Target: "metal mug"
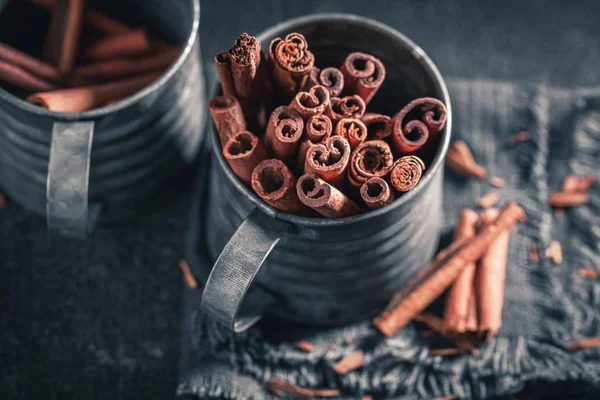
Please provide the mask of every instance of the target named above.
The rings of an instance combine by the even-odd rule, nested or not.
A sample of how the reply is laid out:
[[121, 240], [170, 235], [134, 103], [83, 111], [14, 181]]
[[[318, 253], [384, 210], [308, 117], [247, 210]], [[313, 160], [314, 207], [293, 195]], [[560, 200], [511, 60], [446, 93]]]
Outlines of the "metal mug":
[[21, 205], [35, 212], [46, 215], [49, 229], [72, 237], [85, 238], [97, 222], [108, 224], [123, 220], [151, 208], [173, 191], [173, 178], [183, 173], [194, 161], [203, 137], [203, 123], [205, 119], [205, 97], [199, 38], [200, 0], [178, 0], [167, 2], [160, 0], [89, 0], [90, 6], [124, 19], [140, 23], [169, 43], [182, 44], [182, 51], [174, 63], [154, 82], [134, 95], [115, 104], [82, 113], [57, 113], [35, 106], [0, 88], [0, 184], [5, 192]]
[[[210, 133], [210, 145], [215, 161], [210, 177], [204, 237], [210, 257], [216, 260], [204, 288], [201, 305], [203, 311], [236, 332], [245, 331], [266, 313], [298, 323], [320, 326], [342, 325], [370, 315], [387, 302], [394, 292], [431, 259], [438, 243], [443, 217], [442, 202], [443, 162], [449, 144], [452, 121], [451, 104], [446, 86], [438, 70], [423, 50], [399, 32], [383, 24], [363, 17], [343, 14], [322, 14], [303, 17], [279, 24], [257, 36], [265, 49], [274, 37], [297, 31], [305, 35], [319, 67], [338, 66], [350, 51], [361, 51], [372, 54], [381, 59], [387, 70], [386, 80], [370, 105], [369, 110], [393, 114], [414, 98], [429, 96], [442, 100], [448, 108], [447, 126], [440, 134], [438, 150], [417, 187], [383, 208], [352, 217], [337, 219], [311, 218], [281, 212], [267, 205], [236, 177], [225, 160], [214, 127]], [[212, 95], [219, 94], [218, 84]]]

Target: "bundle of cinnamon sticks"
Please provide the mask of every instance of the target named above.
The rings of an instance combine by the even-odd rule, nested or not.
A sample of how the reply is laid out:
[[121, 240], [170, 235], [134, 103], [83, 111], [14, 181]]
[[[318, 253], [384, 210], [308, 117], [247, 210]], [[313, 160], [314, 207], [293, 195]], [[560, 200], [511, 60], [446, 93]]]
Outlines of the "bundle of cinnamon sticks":
[[367, 107], [385, 80], [386, 71], [382, 62], [374, 56], [358, 52], [350, 53], [339, 67], [329, 66], [321, 69], [315, 65], [315, 59], [304, 36], [299, 33], [291, 33], [270, 43], [265, 56], [261, 49], [261, 42], [244, 32], [230, 49], [217, 54], [214, 61], [222, 84], [222, 94], [208, 103], [221, 142], [224, 156], [235, 174], [267, 203], [279, 210], [299, 215], [338, 218], [350, 216], [385, 206], [418, 184], [427, 166], [424, 161], [437, 150], [437, 135], [445, 126], [448, 111], [442, 102], [434, 98], [420, 98], [409, 103], [392, 116], [367, 111]]
[[27, 101], [56, 112], [83, 112], [115, 103], [134, 94], [154, 81], [173, 63], [180, 53], [180, 47], [169, 45], [151, 37], [144, 27], [132, 27], [97, 11], [87, 8], [85, 0], [27, 0], [50, 11], [50, 25], [45, 41], [43, 60], [38, 59], [6, 44], [0, 42], [0, 84], [8, 84], [30, 92]]

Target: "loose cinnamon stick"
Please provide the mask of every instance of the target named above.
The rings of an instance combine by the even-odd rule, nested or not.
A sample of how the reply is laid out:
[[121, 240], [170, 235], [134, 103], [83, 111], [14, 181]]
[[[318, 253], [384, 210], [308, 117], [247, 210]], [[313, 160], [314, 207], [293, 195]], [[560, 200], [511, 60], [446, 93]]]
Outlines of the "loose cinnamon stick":
[[562, 248], [559, 242], [555, 240], [553, 240], [548, 247], [545, 252], [545, 257], [550, 259], [556, 264], [561, 264], [563, 259], [562, 252]]
[[247, 130], [246, 124], [241, 107], [238, 101], [234, 96], [218, 96], [210, 100], [208, 106], [211, 115], [216, 127], [222, 146], [223, 146], [233, 137], [238, 133]]
[[348, 94], [357, 94], [368, 104], [379, 89], [385, 79], [386, 71], [382, 62], [377, 58], [369, 54], [358, 52], [354, 52], [347, 56], [340, 69], [344, 77], [345, 85], [344, 92]]
[[[446, 298], [444, 314], [444, 332], [452, 336], [467, 331], [467, 322], [472, 299], [475, 295], [473, 288], [475, 273], [475, 263], [473, 262], [467, 265], [460, 274], [449, 290]], [[454, 234], [454, 241], [460, 240], [469, 239], [476, 235], [476, 225], [479, 218], [478, 214], [472, 210], [468, 209], [463, 209], [459, 215], [456, 228]]]
[[301, 350], [306, 352], [309, 353], [313, 352], [315, 348], [313, 344], [309, 342], [305, 341], [301, 341], [296, 343], [296, 347], [297, 347]]
[[331, 119], [334, 124], [343, 118], [355, 118], [359, 119], [365, 114], [366, 106], [364, 100], [358, 94], [341, 98], [334, 97], [330, 99], [330, 104], [326, 111], [326, 113]]
[[17, 66], [0, 60], [0, 80], [25, 90], [36, 92], [37, 91], [49, 91], [58, 89], [59, 86], [56, 84], [34, 75], [27, 71]]
[[504, 208], [494, 223], [479, 232], [471, 239], [465, 242], [461, 241], [456, 243], [448, 248], [443, 257], [437, 258], [397, 293], [383, 313], [374, 319], [374, 325], [387, 336], [392, 336], [426, 308], [436, 298], [446, 289], [450, 286], [464, 268], [469, 264], [479, 259], [488, 248], [500, 235], [525, 218], [525, 212], [516, 203], [510, 202]]
[[392, 130], [391, 118], [386, 115], [374, 113], [365, 113], [361, 119], [367, 128], [369, 140], [382, 140], [388, 138], [392, 134]]
[[304, 388], [294, 384], [289, 383], [279, 379], [273, 378], [267, 383], [267, 390], [279, 396], [282, 396], [288, 394], [309, 398], [320, 397], [340, 397], [340, 391], [335, 389], [312, 389]]
[[69, 73], [72, 69], [74, 64], [76, 53], [78, 49], [83, 20], [83, 16], [85, 5], [85, 0], [57, 0], [57, 6], [52, 12], [52, 18], [44, 51], [44, 59], [50, 64], [56, 67], [63, 74]]
[[194, 289], [197, 288], [198, 284], [186, 260], [180, 260], [180, 261], [179, 265], [184, 275], [185, 280], [187, 284], [190, 289]]
[[304, 92], [315, 86], [321, 85], [327, 88], [331, 97], [339, 97], [344, 87], [344, 76], [338, 68], [331, 67], [321, 70], [317, 67], [313, 67], [309, 75], [309, 77], [304, 88]]
[[345, 182], [346, 172], [349, 162], [351, 152], [349, 143], [345, 138], [338, 136], [333, 136], [326, 140], [324, 144], [318, 144], [313, 146], [307, 151], [304, 168], [304, 173], [313, 173], [322, 179], [338, 188], [342, 188]]
[[521, 142], [526, 141], [529, 139], [529, 133], [525, 131], [521, 131], [512, 136], [507, 140], [506, 144], [509, 148]]
[[351, 216], [359, 213], [360, 209], [357, 204], [333, 186], [316, 175], [312, 173], [308, 173], [299, 178], [297, 185], [297, 194], [301, 202], [308, 206], [327, 218], [341, 218]]
[[379, 177], [374, 177], [367, 180], [360, 188], [360, 195], [365, 204], [371, 209], [378, 209], [392, 202], [395, 198], [395, 194], [386, 181]]
[[[496, 335], [502, 325], [502, 312], [504, 300], [504, 285], [505, 281], [509, 238], [510, 232], [507, 230], [502, 232], [490, 245], [479, 261], [478, 267], [475, 274], [475, 286], [478, 309], [479, 327], [478, 329], [480, 337], [487, 341]], [[498, 210], [492, 208], [484, 211], [481, 215], [481, 219], [482, 225], [480, 229], [485, 230], [494, 225], [496, 220], [500, 214]]]
[[566, 208], [579, 206], [585, 204], [589, 201], [589, 196], [587, 193], [569, 192], [558, 192], [551, 195], [549, 199], [549, 202], [552, 207], [562, 208]]
[[360, 146], [367, 138], [368, 131], [366, 127], [363, 122], [359, 119], [355, 118], [342, 118], [337, 122], [334, 135], [337, 135], [343, 137], [348, 140], [351, 150], [353, 150]]
[[592, 348], [596, 347], [600, 345], [600, 337], [592, 337], [590, 338], [586, 338], [575, 341], [569, 344], [569, 350], [571, 351], [575, 351], [579, 349], [583, 349]]
[[7, 45], [3, 43], [0, 43], [0, 61], [3, 61], [7, 64], [17, 67], [42, 80], [53, 83], [60, 83], [64, 82], [64, 76], [60, 73], [58, 69], [46, 63]]
[[290, 33], [284, 38], [277, 38], [272, 41], [269, 47], [269, 52], [268, 56], [271, 72], [277, 87], [284, 97], [291, 98], [305, 86], [314, 65], [314, 55], [309, 51], [307, 42], [304, 36], [298, 33]]
[[[356, 188], [360, 188], [369, 179], [375, 177], [384, 177], [392, 170], [394, 163], [394, 158], [390, 147], [386, 142], [379, 140], [372, 140], [364, 143], [357, 147], [351, 154], [349, 162], [348, 175], [348, 180], [351, 185]], [[347, 120], [343, 118], [338, 125]], [[348, 121], [355, 121], [351, 119]]]
[[267, 148], [274, 156], [284, 161], [288, 161], [296, 156], [304, 127], [304, 123], [302, 117], [299, 112], [292, 108], [287, 106], [280, 106], [273, 111], [269, 119], [264, 140]]
[[155, 73], [151, 73], [128, 79], [100, 85], [38, 93], [28, 97], [27, 101], [56, 112], [81, 112], [93, 109], [104, 105], [111, 100], [117, 99], [120, 100], [126, 97], [130, 96], [139, 91], [154, 81], [160, 75]]
[[265, 147], [258, 137], [248, 131], [242, 131], [230, 138], [223, 148], [223, 153], [230, 166], [236, 175], [246, 184], [251, 184], [252, 174], [256, 166], [261, 162], [267, 159], [267, 153]]
[[446, 158], [446, 164], [457, 173], [466, 176], [476, 177], [482, 179], [488, 174], [485, 168], [477, 164], [470, 149], [464, 141], [458, 140], [451, 144], [448, 150]]
[[298, 198], [296, 191], [296, 185], [297, 179], [288, 168], [281, 160], [273, 159], [269, 159], [263, 161], [256, 166], [252, 174], [251, 183], [253, 190], [267, 203], [278, 210], [299, 215], [311, 215], [310, 211]]
[[397, 113], [392, 119], [392, 137], [394, 148], [399, 154], [411, 154], [423, 147], [428, 142], [432, 141], [440, 131], [444, 128], [447, 118], [447, 110], [444, 104], [440, 100], [426, 97], [414, 100]]
[[317, 144], [324, 144], [329, 137], [331, 136], [333, 128], [330, 118], [323, 114], [312, 116], [306, 123], [304, 129], [304, 134], [298, 149], [297, 171], [303, 172], [306, 159], [306, 154], [311, 147]]
[[305, 122], [312, 116], [323, 114], [328, 106], [329, 106], [330, 98], [329, 92], [325, 86], [317, 85], [306, 91], [298, 92], [291, 102], [289, 106], [299, 112]]
[[595, 279], [598, 277], [598, 273], [594, 268], [590, 267], [580, 267], [579, 270], [579, 275], [582, 277], [591, 279]]
[[491, 192], [481, 197], [478, 201], [478, 205], [483, 208], [487, 208], [492, 207], [497, 204], [500, 199], [500, 194], [497, 192]]
[[364, 354], [363, 350], [356, 350], [343, 358], [339, 361], [333, 366], [333, 370], [339, 374], [344, 375], [363, 366], [365, 361]]
[[125, 57], [140, 56], [149, 53], [152, 49], [152, 45], [145, 29], [139, 28], [121, 34], [103, 39], [87, 47], [83, 53], [83, 57], [92, 60], [103, 61], [114, 58]]
[[425, 164], [418, 156], [404, 156], [397, 160], [392, 167], [390, 177], [391, 184], [395, 187], [395, 189], [401, 192], [407, 192], [414, 188], [419, 182], [425, 169]]

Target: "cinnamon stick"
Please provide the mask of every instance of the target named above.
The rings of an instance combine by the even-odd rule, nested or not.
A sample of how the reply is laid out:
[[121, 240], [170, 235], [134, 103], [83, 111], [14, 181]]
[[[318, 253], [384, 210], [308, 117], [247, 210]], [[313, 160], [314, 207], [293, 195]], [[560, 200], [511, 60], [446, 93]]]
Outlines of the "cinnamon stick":
[[331, 136], [333, 128], [330, 118], [323, 114], [319, 115], [315, 115], [309, 118], [304, 127], [304, 134], [298, 149], [297, 171], [303, 172], [306, 159], [306, 154], [311, 147], [317, 144], [324, 144], [329, 137]]
[[111, 100], [120, 99], [130, 96], [144, 88], [158, 78], [159, 74], [151, 73], [128, 79], [105, 84], [72, 89], [68, 89], [37, 93], [27, 98], [28, 102], [32, 103], [56, 112], [81, 112], [90, 110], [104, 105]]
[[311, 116], [323, 114], [328, 106], [329, 106], [330, 98], [329, 92], [325, 86], [317, 85], [306, 91], [298, 92], [291, 102], [289, 106], [297, 111], [302, 117], [304, 121], [307, 121]]
[[449, 287], [467, 265], [479, 259], [492, 243], [503, 233], [525, 218], [525, 212], [516, 203], [510, 202], [504, 208], [495, 222], [479, 232], [471, 239], [465, 242], [461, 241], [456, 243], [448, 248], [443, 257], [438, 257], [396, 294], [383, 313], [374, 319], [373, 323], [381, 332], [390, 337], [407, 324], [445, 290]]
[[368, 104], [379, 89], [385, 79], [386, 71], [382, 62], [377, 58], [369, 54], [358, 52], [354, 52], [347, 56], [340, 69], [344, 77], [345, 85], [344, 92], [348, 94], [357, 94]]
[[551, 195], [549, 199], [549, 202], [552, 207], [562, 208], [566, 208], [579, 206], [585, 204], [589, 201], [589, 196], [587, 193], [571, 192], [558, 192]]
[[216, 127], [222, 146], [238, 133], [247, 130], [246, 124], [241, 107], [238, 101], [235, 97], [226, 95], [227, 96], [217, 96], [209, 101], [208, 106], [211, 115]]
[[298, 197], [302, 203], [328, 218], [341, 218], [351, 216], [359, 213], [360, 209], [357, 204], [346, 196], [336, 188], [313, 173], [307, 173], [300, 177], [297, 184], [297, 193]]
[[[475, 275], [475, 286], [478, 309], [479, 327], [478, 329], [479, 335], [487, 341], [496, 335], [502, 325], [502, 312], [504, 300], [504, 288], [508, 255], [509, 231], [505, 230], [490, 244], [487, 250], [482, 256], [479, 262]], [[494, 225], [500, 213], [497, 209], [492, 208], [484, 211], [481, 215], [481, 221], [482, 225], [480, 229], [485, 230]]]
[[478, 205], [483, 208], [487, 208], [492, 207], [497, 204], [500, 199], [500, 194], [497, 192], [491, 192], [481, 197], [478, 201]]
[[231, 70], [231, 60], [228, 51], [223, 51], [218, 53], [217, 53], [214, 59], [215, 66], [221, 82], [222, 90], [224, 96], [235, 96], [236, 94], [235, 87]]
[[359, 119], [355, 118], [342, 118], [337, 122], [334, 135], [337, 135], [343, 137], [348, 140], [351, 150], [353, 150], [360, 146], [367, 138], [368, 131], [366, 127], [363, 122]]
[[44, 59], [50, 64], [56, 67], [63, 74], [69, 73], [72, 69], [75, 61], [76, 52], [78, 51], [80, 36], [82, 28], [85, 0], [57, 0], [57, 4], [52, 13], [52, 19], [47, 37], [48, 37], [44, 51]]
[[299, 33], [290, 33], [284, 38], [276, 38], [270, 43], [268, 58], [271, 72], [277, 87], [285, 98], [291, 98], [305, 86], [314, 65], [314, 55], [309, 51], [307, 42], [304, 36]]
[[344, 87], [344, 77], [342, 73], [339, 69], [332, 67], [326, 68], [322, 70], [315, 66], [312, 69], [303, 91], [307, 91], [311, 88], [318, 85], [322, 85], [329, 91], [330, 97], [339, 97]]
[[313, 146], [307, 151], [304, 168], [304, 173], [313, 173], [322, 179], [338, 188], [342, 188], [345, 182], [346, 172], [349, 162], [351, 150], [348, 141], [342, 137], [338, 136], [333, 136], [326, 140], [324, 144], [318, 144]]
[[366, 108], [364, 100], [359, 95], [354, 95], [341, 98], [334, 97], [330, 99], [330, 104], [326, 111], [326, 115], [330, 117], [333, 123], [336, 123], [343, 118], [355, 118], [359, 119], [364, 115]]
[[[394, 158], [390, 147], [386, 142], [379, 140], [372, 140], [364, 143], [357, 147], [351, 154], [349, 162], [348, 175], [348, 180], [351, 185], [356, 188], [360, 188], [369, 179], [375, 177], [385, 177], [392, 170], [394, 163]], [[347, 120], [343, 118], [338, 125]]]
[[242, 131], [230, 138], [223, 148], [223, 153], [231, 168], [236, 175], [246, 184], [251, 184], [252, 174], [256, 166], [261, 162], [267, 159], [267, 153], [265, 147], [258, 137], [248, 131]]
[[310, 211], [298, 198], [296, 191], [296, 185], [297, 179], [288, 168], [281, 160], [273, 159], [269, 159], [263, 161], [256, 166], [252, 174], [251, 183], [253, 190], [267, 203], [274, 208], [286, 212], [299, 215], [311, 215]]
[[36, 92], [37, 91], [49, 91], [58, 89], [59, 86], [55, 83], [48, 81], [33, 74], [15, 65], [0, 60], [0, 80], [25, 90]]
[[361, 119], [367, 128], [369, 140], [382, 140], [388, 138], [392, 133], [391, 118], [386, 115], [374, 113], [365, 113]]
[[[449, 290], [445, 301], [444, 320], [444, 332], [450, 336], [466, 332], [470, 306], [472, 301], [475, 297], [475, 293], [473, 289], [475, 270], [475, 263], [473, 262], [467, 265], [458, 276], [458, 277]], [[459, 215], [456, 228], [454, 234], [454, 240], [472, 239], [476, 232], [476, 225], [479, 218], [478, 214], [472, 210], [468, 209], [463, 209]]]
[[185, 280], [187, 284], [190, 289], [194, 289], [197, 288], [198, 284], [186, 260], [180, 260], [180, 261], [179, 265], [184, 275]]
[[304, 388], [294, 384], [289, 383], [279, 379], [273, 378], [267, 383], [267, 390], [279, 396], [282, 396], [288, 394], [309, 398], [320, 397], [340, 397], [340, 391], [335, 389], [312, 389]]
[[390, 175], [390, 180], [395, 189], [401, 192], [407, 192], [414, 188], [419, 182], [425, 169], [425, 164], [418, 156], [404, 156], [399, 159], [393, 164]]
[[444, 128], [447, 118], [447, 110], [444, 104], [438, 99], [425, 97], [414, 100], [397, 113], [392, 119], [392, 137], [394, 148], [399, 154], [411, 154], [423, 147], [428, 141], [432, 141], [440, 131]]
[[446, 164], [457, 173], [466, 176], [470, 176], [479, 178], [483, 178], [488, 174], [485, 168], [477, 164], [470, 149], [464, 141], [458, 140], [452, 143], [449, 148], [446, 157]]
[[586, 338], [575, 341], [570, 343], [569, 345], [569, 349], [570, 351], [574, 351], [580, 349], [594, 348], [600, 345], [600, 337], [589, 337], [591, 338]]
[[363, 351], [359, 349], [349, 354], [336, 363], [333, 367], [334, 371], [341, 375], [345, 375], [352, 371], [357, 369], [363, 366], [365, 361], [364, 355]]
[[304, 127], [304, 123], [302, 117], [299, 112], [292, 108], [287, 106], [280, 106], [273, 111], [269, 119], [266, 130], [265, 138], [265, 143], [268, 150], [276, 157], [284, 161], [288, 161], [296, 155]]
[[391, 190], [389, 184], [383, 179], [379, 177], [374, 177], [367, 180], [360, 188], [360, 195], [365, 204], [371, 209], [378, 209], [392, 202], [395, 198], [395, 194], [393, 190]]
[[0, 60], [9, 65], [17, 67], [42, 80], [53, 83], [64, 83], [64, 76], [60, 73], [58, 69], [46, 63], [3, 43], [0, 43]]
[[85, 58], [98, 61], [103, 61], [114, 58], [125, 57], [140, 56], [149, 53], [152, 49], [152, 45], [145, 29], [141, 28], [137, 28], [124, 33], [103, 39], [87, 47], [82, 55]]

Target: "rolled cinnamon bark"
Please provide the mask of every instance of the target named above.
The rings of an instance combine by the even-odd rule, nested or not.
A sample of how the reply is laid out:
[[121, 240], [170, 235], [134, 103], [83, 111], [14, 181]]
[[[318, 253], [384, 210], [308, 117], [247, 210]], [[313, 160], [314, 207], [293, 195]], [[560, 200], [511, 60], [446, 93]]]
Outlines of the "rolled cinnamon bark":
[[296, 156], [304, 127], [304, 123], [300, 114], [293, 108], [286, 106], [280, 106], [273, 111], [268, 122], [264, 140], [268, 151], [276, 157], [286, 162]]
[[269, 47], [269, 52], [268, 56], [271, 73], [278, 89], [284, 97], [290, 99], [305, 86], [311, 71], [314, 65], [314, 55], [309, 51], [307, 42], [304, 36], [298, 33], [290, 33], [284, 38], [277, 38], [272, 41]]
[[348, 180], [351, 185], [356, 188], [360, 188], [368, 179], [375, 177], [384, 177], [391, 171], [394, 164], [394, 160], [393, 155], [389, 146], [386, 142], [378, 140], [366, 142], [357, 147], [351, 154], [349, 162], [348, 173]]
[[46, 63], [18, 50], [11, 47], [3, 43], [0, 43], [0, 61], [4, 61], [5, 63], [21, 69], [32, 75], [37, 77], [45, 81], [53, 83], [63, 83], [65, 79], [58, 69]]
[[0, 80], [25, 90], [36, 92], [39, 91], [49, 91], [58, 89], [60, 87], [55, 83], [51, 82], [37, 76], [15, 65], [0, 60]]
[[289, 106], [299, 112], [305, 122], [311, 117], [315, 115], [319, 115], [324, 113], [330, 102], [330, 98], [329, 91], [323, 86], [317, 85], [306, 91], [298, 92], [291, 102]]
[[348, 55], [340, 69], [344, 77], [345, 84], [344, 91], [347, 95], [357, 94], [368, 104], [381, 86], [386, 76], [386, 71], [382, 62], [377, 58], [368, 54], [359, 52], [355, 52]]
[[419, 182], [425, 169], [425, 164], [418, 156], [404, 156], [395, 162], [392, 167], [390, 175], [390, 180], [395, 189], [401, 192], [406, 192], [414, 188]]
[[246, 184], [251, 184], [252, 174], [256, 166], [261, 162], [267, 159], [267, 153], [265, 147], [258, 137], [248, 131], [243, 131], [230, 138], [223, 148], [223, 155], [236, 175]]
[[392, 138], [395, 151], [401, 154], [410, 154], [416, 152], [429, 141], [433, 140], [439, 131], [443, 129], [446, 123], [447, 117], [447, 110], [444, 104], [440, 101], [434, 98], [421, 98], [412, 101], [392, 118]]
[[367, 128], [361, 120], [356, 118], [342, 118], [337, 122], [334, 135], [338, 135], [347, 139], [349, 143], [352, 151], [353, 150], [360, 146], [367, 138], [368, 133]]
[[[475, 263], [469, 263], [460, 274], [449, 290], [445, 300], [444, 321], [444, 332], [451, 336], [462, 333], [467, 332], [467, 322], [471, 313], [471, 318], [473, 318], [473, 312], [469, 310], [475, 297], [473, 288], [474, 284], [475, 268]], [[476, 232], [476, 225], [479, 218], [478, 214], [474, 211], [469, 209], [463, 209], [459, 215], [454, 235], [454, 240], [457, 241], [472, 238]], [[473, 321], [469, 321], [471, 326]], [[474, 328], [477, 330], [477, 324]]]
[[368, 134], [368, 140], [382, 140], [387, 138], [392, 134], [391, 125], [391, 118], [386, 115], [374, 113], [365, 113], [361, 119], [367, 128]]
[[83, 16], [85, 5], [85, 0], [57, 0], [57, 5], [52, 12], [52, 17], [46, 44], [44, 51], [44, 59], [50, 64], [56, 67], [63, 74], [69, 73], [72, 69], [75, 61], [76, 53], [78, 50], [83, 21]]
[[246, 124], [241, 107], [237, 99], [232, 96], [217, 96], [209, 101], [208, 107], [211, 115], [216, 127], [222, 146], [238, 133], [246, 130]]
[[176, 59], [181, 52], [181, 48], [176, 46], [170, 46], [154, 54], [138, 58], [120, 58], [96, 62], [91, 64], [75, 68], [72, 75], [77, 79], [92, 81], [110, 81], [128, 76], [151, 72], [164, 72]]
[[360, 209], [358, 205], [333, 186], [313, 173], [308, 173], [300, 177], [297, 184], [297, 194], [300, 201], [320, 214], [328, 218], [341, 218], [346, 217], [360, 213]]
[[234, 96], [236, 95], [234, 82], [231, 70], [231, 60], [228, 51], [222, 51], [215, 55], [214, 61], [221, 83], [223, 94], [225, 96]]
[[311, 215], [311, 211], [299, 200], [296, 189], [297, 179], [288, 168], [281, 160], [273, 159], [269, 159], [263, 161], [256, 166], [252, 174], [251, 183], [253, 190], [267, 203], [278, 210], [299, 215]]
[[330, 118], [334, 124], [343, 118], [355, 118], [359, 119], [364, 115], [366, 108], [364, 101], [361, 97], [357, 95], [349, 96], [341, 98], [330, 98], [330, 106], [327, 108], [326, 113]]
[[306, 84], [303, 91], [307, 91], [314, 86], [321, 85], [327, 88], [331, 97], [339, 97], [344, 87], [344, 76], [338, 68], [331, 67], [321, 70], [317, 67], [313, 67], [310, 73]]
[[[504, 230], [491, 242], [479, 261], [479, 264], [475, 274], [475, 285], [478, 309], [479, 327], [478, 331], [481, 338], [488, 342], [499, 330], [502, 325], [502, 312], [504, 300], [504, 286], [505, 280], [510, 230]], [[489, 229], [495, 225], [500, 214], [497, 209], [487, 209], [481, 215], [481, 230]]]
[[360, 195], [365, 204], [371, 209], [378, 209], [392, 202], [395, 198], [395, 194], [386, 181], [379, 177], [374, 177], [367, 180], [360, 188]]
[[419, 314], [445, 290], [449, 287], [467, 265], [478, 260], [494, 241], [502, 234], [511, 228], [519, 221], [525, 219], [525, 211], [515, 203], [510, 202], [504, 208], [494, 223], [481, 230], [472, 239], [456, 242], [445, 251], [441, 252], [436, 259], [406, 284], [392, 299], [390, 303], [383, 313], [374, 319], [373, 324], [384, 334], [390, 337], [407, 324]]
[[344, 186], [346, 172], [349, 162], [351, 151], [347, 140], [339, 136], [332, 136], [323, 144], [318, 144], [313, 146], [307, 151], [304, 168], [304, 173], [313, 173], [330, 184], [340, 189]]
[[102, 61], [114, 58], [138, 56], [148, 54], [152, 49], [152, 45], [145, 29], [139, 28], [124, 33], [101, 40], [87, 47], [83, 52], [83, 57], [92, 60]]
[[298, 150], [297, 170], [301, 173], [303, 173], [307, 152], [313, 145], [324, 143], [331, 136], [333, 128], [331, 120], [325, 114], [312, 116], [306, 123], [304, 129], [304, 136], [300, 143]]
[[38, 93], [28, 97], [27, 101], [56, 112], [82, 112], [103, 106], [110, 101], [115, 99], [120, 100], [126, 97], [130, 96], [139, 91], [154, 81], [160, 75], [155, 73], [151, 73], [128, 79], [100, 85]]

